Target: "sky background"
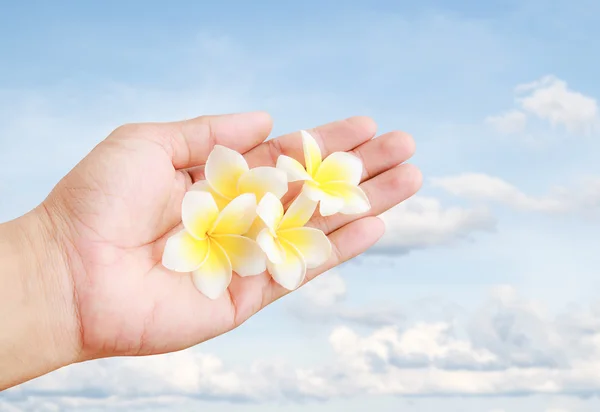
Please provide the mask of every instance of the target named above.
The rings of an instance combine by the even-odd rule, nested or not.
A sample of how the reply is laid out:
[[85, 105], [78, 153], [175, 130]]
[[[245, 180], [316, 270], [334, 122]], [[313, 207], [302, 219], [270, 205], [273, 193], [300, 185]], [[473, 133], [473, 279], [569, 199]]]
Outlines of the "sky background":
[[588, 412], [600, 410], [600, 223], [600, 115], [596, 98], [600, 95], [598, 40], [600, 36], [600, 3], [594, 0], [514, 0], [487, 2], [460, 0], [387, 1], [212, 1], [20, 1], [0, 1], [0, 222], [15, 218], [38, 205], [62, 176], [118, 125], [132, 122], [177, 120], [208, 114], [267, 109], [275, 119], [274, 136], [355, 115], [370, 115], [379, 123], [379, 134], [398, 128], [414, 136], [418, 150], [411, 162], [423, 169], [424, 185], [418, 195], [383, 216], [389, 232], [370, 252], [328, 273], [261, 312], [235, 331], [183, 352], [147, 358], [108, 359], [76, 365], [0, 393], [0, 411], [253, 411], [510, 412]]

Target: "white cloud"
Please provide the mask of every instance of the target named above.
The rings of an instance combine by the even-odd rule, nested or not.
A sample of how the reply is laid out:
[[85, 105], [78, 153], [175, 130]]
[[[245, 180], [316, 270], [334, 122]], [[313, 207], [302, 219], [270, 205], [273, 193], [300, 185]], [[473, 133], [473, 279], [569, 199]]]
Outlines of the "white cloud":
[[586, 135], [598, 130], [600, 123], [598, 105], [596, 99], [570, 89], [565, 81], [554, 76], [548, 75], [530, 83], [518, 85], [515, 89], [515, 101], [518, 108], [499, 115], [489, 116], [484, 121], [500, 132], [507, 134], [518, 134], [525, 131], [528, 121], [528, 116], [532, 116], [540, 120], [547, 122], [553, 127], [561, 126], [569, 133]]
[[460, 239], [470, 238], [473, 233], [484, 231], [494, 231], [496, 221], [486, 208], [444, 207], [437, 198], [421, 196], [415, 196], [386, 212], [381, 217], [386, 225], [386, 235], [374, 246], [373, 251], [395, 253], [404, 252], [415, 249], [439, 245], [450, 244]]
[[237, 403], [254, 403], [275, 400], [291, 400], [296, 401], [334, 396], [320, 386], [321, 377], [314, 375], [309, 369], [295, 368], [277, 359], [257, 360], [248, 368], [227, 367], [217, 356], [200, 352], [195, 348], [169, 354], [144, 357], [105, 359], [70, 366], [6, 391], [0, 397], [13, 402], [23, 402], [33, 397], [40, 398], [36, 405], [41, 405], [43, 400], [72, 403], [97, 399], [113, 403], [115, 407], [123, 407], [132, 401], [147, 402], [155, 406], [163, 401], [168, 402], [187, 399], [211, 401], [225, 401]]
[[554, 186], [548, 195], [538, 196], [528, 195], [513, 185], [500, 178], [480, 173], [465, 173], [454, 176], [431, 178], [430, 182], [433, 187], [440, 188], [454, 195], [477, 201], [486, 201], [499, 203], [517, 210], [553, 213], [577, 212], [590, 213], [600, 205], [600, 179], [591, 177], [584, 180], [578, 185], [570, 188]]
[[518, 86], [515, 91], [523, 96], [516, 99], [524, 110], [535, 115], [541, 119], [549, 121], [553, 126], [562, 125], [570, 132], [590, 133], [598, 127], [598, 106], [595, 99], [569, 89], [566, 82], [553, 76], [546, 76], [536, 81]]
[[302, 287], [299, 293], [292, 297], [288, 307], [291, 314], [299, 319], [324, 325], [332, 323], [344, 322], [369, 327], [378, 327], [385, 325], [402, 323], [405, 318], [404, 314], [396, 308], [384, 307], [350, 307], [344, 304], [347, 288], [344, 280], [337, 270], [329, 270]]
[[429, 179], [433, 187], [441, 188], [454, 195], [464, 197], [473, 200], [484, 200], [498, 202], [517, 209], [524, 210], [550, 212], [563, 212], [568, 208], [567, 199], [559, 198], [557, 196], [541, 197], [528, 196], [517, 188], [509, 183], [499, 178], [479, 173], [465, 173], [460, 175], [454, 176], [433, 178]]
[[82, 364], [76, 364], [7, 391], [9, 396], [25, 395], [29, 392], [48, 395], [59, 394], [86, 397], [93, 395], [101, 397], [115, 396], [132, 397], [130, 396], [151, 397], [164, 395], [193, 396], [220, 399], [236, 399], [253, 400], [265, 395], [257, 378], [247, 382], [237, 372], [227, 369], [219, 358], [213, 355], [200, 353], [192, 349], [167, 355], [162, 355], [140, 358], [108, 359]]
[[[521, 299], [513, 288], [505, 286], [494, 290], [489, 300], [464, 325], [453, 322], [415, 322], [405, 327], [389, 326], [362, 335], [347, 327], [338, 327], [330, 334], [330, 341], [337, 358], [336, 367], [322, 372], [336, 375], [335, 385], [343, 393], [361, 393], [395, 395], [436, 396], [440, 395], [511, 396], [525, 394], [561, 394], [579, 396], [593, 395], [600, 392], [600, 378], [597, 373], [600, 363], [600, 311], [587, 309], [557, 317], [550, 317], [537, 303]], [[575, 320], [583, 317], [595, 319], [578, 326]]]
[[322, 274], [315, 279], [304, 286], [300, 291], [307, 303], [322, 307], [330, 307], [342, 300], [346, 294], [346, 285], [341, 275], [335, 270], [330, 270]]
[[391, 367], [402, 369], [419, 369], [434, 366], [443, 369], [465, 369], [469, 370], [488, 369], [497, 364], [498, 360], [494, 354], [484, 349], [474, 349], [469, 341], [454, 338], [452, 330], [452, 326], [445, 322], [431, 323], [419, 322], [404, 330], [394, 326], [389, 326], [376, 331], [366, 338], [361, 338], [351, 329], [347, 327], [338, 327], [330, 334], [330, 342], [334, 350], [346, 364], [354, 364], [356, 368], [379, 373]]
[[451, 395], [497, 397], [508, 397], [530, 394], [589, 396], [600, 392], [600, 306], [570, 310], [558, 316], [551, 316], [538, 303], [523, 299], [511, 286], [500, 286], [493, 290], [488, 300], [469, 317], [446, 320], [414, 320], [403, 325], [387, 325], [365, 333], [346, 326], [335, 326], [329, 337], [333, 358], [318, 366], [308, 367], [293, 364], [294, 360], [257, 360], [250, 367], [238, 368], [225, 365], [220, 359], [194, 349], [167, 355], [139, 358], [108, 359], [71, 366], [3, 393], [0, 399], [0, 408], [13, 412], [10, 405], [35, 400], [40, 410], [51, 410], [53, 404], [59, 405], [61, 410], [102, 400], [116, 407], [140, 407], [147, 403], [176, 405], [184, 400], [225, 400], [231, 402], [298, 402], [354, 396], [395, 395], [435, 397]]
[[512, 286], [498, 286], [492, 292], [491, 298], [472, 316], [466, 328], [474, 345], [488, 349], [498, 358], [500, 368], [518, 367], [523, 368], [547, 368], [551, 369], [566, 366], [568, 362], [563, 347], [565, 343], [560, 335], [562, 328], [558, 328], [552, 319], [548, 318], [541, 307], [532, 302], [520, 298]]
[[527, 119], [526, 115], [522, 112], [517, 110], [513, 110], [499, 115], [493, 116], [488, 116], [484, 121], [501, 133], [508, 134], [520, 133], [524, 131], [527, 123]]

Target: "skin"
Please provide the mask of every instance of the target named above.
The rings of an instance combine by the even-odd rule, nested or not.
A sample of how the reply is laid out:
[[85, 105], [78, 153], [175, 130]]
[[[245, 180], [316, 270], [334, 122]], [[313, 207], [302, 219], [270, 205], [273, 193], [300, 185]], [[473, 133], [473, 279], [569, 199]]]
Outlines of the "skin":
[[[166, 270], [160, 263], [166, 239], [181, 228], [181, 203], [186, 190], [196, 181], [203, 178], [203, 165], [215, 143], [226, 146], [243, 153], [250, 166], [274, 166], [278, 155], [285, 154], [303, 162], [300, 134], [294, 133], [264, 142], [273, 127], [269, 114], [257, 112], [216, 116], [204, 116], [182, 122], [134, 124], [119, 127], [59, 182], [42, 204], [24, 216], [0, 226], [0, 332], [0, 389], [4, 389], [70, 364], [104, 357], [160, 354], [179, 350], [198, 344], [235, 328], [264, 307], [288, 293], [265, 273], [254, 277], [240, 278], [235, 274], [227, 293], [212, 302], [194, 288], [190, 276]], [[332, 241], [334, 253], [325, 265], [309, 272], [306, 281], [368, 249], [382, 236], [385, 228], [378, 215], [416, 193], [421, 184], [421, 175], [416, 167], [403, 163], [413, 155], [415, 144], [409, 135], [396, 130], [374, 138], [377, 126], [369, 117], [353, 117], [308, 130], [319, 142], [324, 157], [335, 151], [349, 151], [362, 159], [365, 168], [361, 185], [373, 207], [366, 215], [321, 217], [317, 215], [308, 224], [324, 231]], [[289, 203], [299, 188], [292, 183], [283, 203]]]

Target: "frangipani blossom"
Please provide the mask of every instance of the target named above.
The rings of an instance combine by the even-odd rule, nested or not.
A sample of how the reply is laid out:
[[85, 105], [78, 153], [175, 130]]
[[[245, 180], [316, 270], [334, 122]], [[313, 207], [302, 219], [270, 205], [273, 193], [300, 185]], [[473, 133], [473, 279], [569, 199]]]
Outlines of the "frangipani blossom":
[[226, 290], [232, 280], [232, 270], [242, 276], [258, 275], [266, 270], [266, 257], [255, 241], [241, 235], [247, 232], [256, 217], [256, 196], [250, 193], [237, 196], [220, 211], [212, 195], [208, 192], [190, 191], [184, 197], [182, 208], [182, 218], [184, 229], [168, 239], [164, 252], [162, 262], [167, 269], [179, 272], [192, 272], [193, 282], [198, 290], [211, 299], [216, 299]]
[[325, 263], [330, 256], [332, 249], [330, 241], [324, 233], [317, 229], [304, 226], [312, 216], [316, 207], [316, 203], [302, 194], [293, 202], [285, 213], [279, 198], [268, 192], [257, 206], [257, 214], [266, 226], [257, 236], [258, 243], [267, 256], [267, 268], [274, 280], [288, 290], [293, 290], [300, 286], [304, 280], [307, 268], [315, 268]]
[[345, 152], [335, 152], [323, 160], [319, 146], [313, 137], [307, 131], [301, 131], [306, 169], [296, 160], [287, 156], [279, 156], [277, 163], [277, 168], [286, 171], [289, 182], [298, 181], [305, 181], [303, 192], [312, 200], [320, 203], [319, 210], [322, 216], [328, 216], [336, 213], [349, 214], [359, 214], [370, 210], [370, 204], [366, 195], [359, 186], [361, 179], [363, 168], [362, 162], [357, 157]]
[[288, 190], [287, 180], [284, 172], [272, 167], [258, 167], [250, 169], [244, 157], [236, 151], [220, 145], [216, 145], [208, 156], [204, 172], [206, 180], [200, 181], [194, 184], [191, 189], [195, 191], [206, 191], [212, 194], [221, 211], [228, 203], [239, 195], [246, 193], [253, 193], [256, 197], [258, 203], [266, 193], [273, 193], [277, 198], [281, 198]]

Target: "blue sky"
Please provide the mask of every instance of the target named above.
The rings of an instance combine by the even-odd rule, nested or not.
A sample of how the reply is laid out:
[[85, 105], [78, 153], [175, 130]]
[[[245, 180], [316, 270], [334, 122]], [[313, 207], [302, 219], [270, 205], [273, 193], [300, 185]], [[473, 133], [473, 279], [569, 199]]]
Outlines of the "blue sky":
[[100, 360], [67, 368], [0, 394], [0, 411], [109, 410], [240, 410], [244, 411], [297, 410], [326, 411], [375, 409], [379, 411], [585, 412], [598, 410], [600, 351], [600, 258], [597, 253], [600, 194], [598, 79], [600, 61], [594, 47], [600, 34], [600, 4], [592, 0], [546, 2], [538, 0], [483, 2], [430, 0], [418, 2], [401, 1], [211, 2], [106, 1], [99, 3], [68, 1], [0, 2], [0, 162], [0, 222], [16, 217], [38, 204], [58, 180], [115, 127], [125, 122], [176, 120], [204, 114], [267, 109], [275, 119], [274, 135], [358, 114], [372, 115], [383, 132], [398, 128], [414, 135], [418, 154], [410, 161], [422, 168], [425, 179], [421, 193], [385, 216], [389, 233], [373, 250], [273, 305], [235, 331], [181, 353], [150, 358]]

